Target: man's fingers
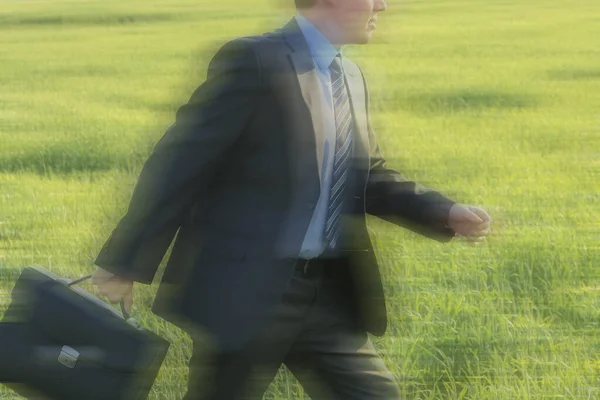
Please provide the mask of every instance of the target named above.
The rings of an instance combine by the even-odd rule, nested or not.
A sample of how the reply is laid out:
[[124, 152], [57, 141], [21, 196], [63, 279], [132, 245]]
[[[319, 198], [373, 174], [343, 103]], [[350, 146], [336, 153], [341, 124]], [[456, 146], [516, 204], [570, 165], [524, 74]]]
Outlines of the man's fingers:
[[486, 238], [484, 235], [479, 235], [472, 233], [468, 233], [470, 234], [460, 234], [458, 235], [460, 239], [470, 244], [484, 242]]
[[473, 231], [469, 236], [478, 237], [483, 237], [488, 235], [491, 233], [491, 229], [490, 227], [482, 229]]
[[132, 286], [131, 282], [125, 282], [114, 279], [111, 279], [104, 283], [99, 286], [99, 291], [100, 295], [107, 297], [111, 303], [116, 303], [123, 299], [127, 297], [132, 290]]
[[123, 300], [123, 294], [119, 292], [115, 291], [108, 293], [108, 298], [111, 303], [118, 303], [122, 298]]
[[469, 206], [469, 210], [475, 214], [482, 220], [486, 222], [491, 222], [492, 220], [489, 214], [484, 210], [478, 207], [473, 206]]
[[464, 215], [466, 219], [472, 222], [477, 223], [482, 223], [485, 221], [482, 219], [476, 214], [468, 209], [465, 209]]
[[491, 221], [483, 221], [483, 222], [477, 225], [476, 224], [476, 229], [483, 230], [487, 228], [491, 227]]
[[131, 290], [127, 292], [123, 298], [125, 311], [128, 313], [131, 311], [133, 303], [133, 291]]
[[98, 291], [101, 296], [109, 296], [107, 295], [113, 292], [113, 287], [112, 282], [108, 281], [106, 281], [99, 284], [98, 285]]

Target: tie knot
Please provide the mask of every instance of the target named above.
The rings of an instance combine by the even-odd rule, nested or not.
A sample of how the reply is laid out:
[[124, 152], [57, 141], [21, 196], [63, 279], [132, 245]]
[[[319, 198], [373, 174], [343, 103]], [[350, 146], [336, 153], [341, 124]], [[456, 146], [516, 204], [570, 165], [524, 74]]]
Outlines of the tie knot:
[[336, 53], [336, 55], [332, 61], [330, 65], [330, 69], [335, 73], [339, 75], [340, 73], [341, 75], [341, 57], [340, 53]]

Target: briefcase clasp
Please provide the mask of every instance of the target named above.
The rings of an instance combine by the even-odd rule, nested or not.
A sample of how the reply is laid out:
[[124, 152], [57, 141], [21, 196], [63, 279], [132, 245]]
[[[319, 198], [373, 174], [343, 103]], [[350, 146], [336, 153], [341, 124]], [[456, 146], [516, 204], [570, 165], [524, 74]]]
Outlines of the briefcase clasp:
[[59, 362], [69, 368], [74, 368], [76, 364], [79, 357], [79, 352], [74, 349], [66, 345], [62, 347], [61, 352], [58, 358]]

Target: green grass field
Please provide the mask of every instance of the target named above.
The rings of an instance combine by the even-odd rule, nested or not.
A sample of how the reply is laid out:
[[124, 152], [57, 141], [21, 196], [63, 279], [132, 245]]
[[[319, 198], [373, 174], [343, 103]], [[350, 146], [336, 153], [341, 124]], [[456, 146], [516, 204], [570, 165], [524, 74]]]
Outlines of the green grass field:
[[[415, 0], [408, 2], [390, 0], [370, 46], [347, 46], [344, 53], [364, 69], [372, 95], [373, 122], [389, 164], [414, 179], [440, 190], [460, 202], [484, 206], [494, 218], [494, 232], [485, 245], [472, 247], [460, 242], [440, 244], [378, 220], [370, 218], [384, 275], [390, 313], [389, 334], [374, 341], [408, 399], [600, 399], [600, 91], [600, 3], [596, 0]], [[292, 0], [168, 0], [46, 0], [31, 2], [0, 0], [0, 315], [10, 301], [9, 294], [22, 266], [40, 264], [65, 277], [77, 277], [93, 272], [93, 259], [122, 215], [145, 158], [173, 120], [175, 111], [205, 78], [207, 64], [217, 48], [228, 39], [276, 29], [293, 16]], [[156, 285], [136, 285], [134, 313], [145, 325], [173, 343], [152, 392], [151, 399], [180, 399], [185, 391], [191, 342], [186, 334], [149, 313]], [[265, 399], [302, 399], [302, 389], [283, 367]], [[0, 399], [17, 399], [0, 384]]]

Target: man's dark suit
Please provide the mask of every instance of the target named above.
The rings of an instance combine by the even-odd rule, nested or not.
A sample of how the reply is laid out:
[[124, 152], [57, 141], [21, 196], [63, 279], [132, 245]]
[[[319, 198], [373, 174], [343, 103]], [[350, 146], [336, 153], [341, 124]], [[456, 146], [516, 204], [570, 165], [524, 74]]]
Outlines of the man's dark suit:
[[[96, 265], [139, 282], [150, 284], [163, 257], [179, 229], [153, 308], [154, 312], [179, 325], [193, 322], [213, 334], [221, 349], [238, 349], [258, 329], [268, 312], [279, 300], [288, 283], [319, 195], [324, 133], [321, 128], [321, 100], [318, 94], [319, 83], [308, 47], [295, 21], [291, 20], [284, 28], [263, 35], [236, 39], [224, 45], [210, 62], [207, 79], [178, 111], [175, 122], [158, 143], [143, 168], [128, 210], [97, 257]], [[369, 120], [369, 97], [362, 71], [346, 58], [343, 65], [356, 129], [351, 189], [342, 223], [341, 253], [346, 267], [341, 269], [339, 280], [347, 285], [358, 323], [367, 331], [380, 336], [386, 331], [386, 308], [380, 276], [365, 222], [365, 213], [372, 214], [440, 241], [448, 241], [454, 234], [446, 225], [449, 209], [455, 203], [437, 192], [405, 179], [397, 172], [386, 167]]]

